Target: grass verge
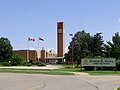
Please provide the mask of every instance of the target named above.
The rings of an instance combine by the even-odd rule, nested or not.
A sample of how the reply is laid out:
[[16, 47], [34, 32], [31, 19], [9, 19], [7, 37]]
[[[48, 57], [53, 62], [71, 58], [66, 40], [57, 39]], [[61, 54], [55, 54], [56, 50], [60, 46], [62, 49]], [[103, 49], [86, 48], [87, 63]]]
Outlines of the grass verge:
[[120, 86], [119, 88], [116, 89], [119, 90], [120, 90]]
[[104, 74], [108, 75], [106, 74], [120, 74], [120, 71], [115, 72], [117, 71], [105, 70], [99, 70], [95, 71], [82, 71], [88, 73], [91, 75], [93, 75]]
[[19, 69], [5, 68], [0, 68], [0, 72], [5, 72], [20, 73], [30, 73], [35, 74], [33, 73], [38, 74], [45, 74], [60, 75], [73, 75], [73, 72], [80, 72], [87, 73], [91, 75], [96, 75], [103, 74], [107, 75], [108, 74], [120, 74], [120, 71], [114, 72], [116, 71], [105, 70], [91, 71], [85, 71], [83, 70], [82, 72], [80, 68], [65, 68], [61, 69], [49, 70], [48, 69], [46, 70], [40, 69], [42, 70], [38, 69]]
[[64, 71], [58, 70], [45, 70], [31, 69], [9, 69], [3, 68], [5, 69], [0, 69], [0, 72], [6, 72], [19, 73], [25, 73], [38, 74], [46, 74], [59, 75], [74, 75], [72, 73]]

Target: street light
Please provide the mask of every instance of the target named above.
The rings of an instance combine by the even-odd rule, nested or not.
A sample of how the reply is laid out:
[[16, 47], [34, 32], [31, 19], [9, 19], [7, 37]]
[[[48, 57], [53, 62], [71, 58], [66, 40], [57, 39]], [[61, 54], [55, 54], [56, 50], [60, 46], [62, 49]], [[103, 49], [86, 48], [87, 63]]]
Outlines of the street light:
[[73, 39], [73, 34], [69, 34], [70, 37], [71, 35], [72, 43], [72, 59], [73, 69], [74, 67], [74, 47], [73, 43], [75, 43], [73, 41], [74, 37]]

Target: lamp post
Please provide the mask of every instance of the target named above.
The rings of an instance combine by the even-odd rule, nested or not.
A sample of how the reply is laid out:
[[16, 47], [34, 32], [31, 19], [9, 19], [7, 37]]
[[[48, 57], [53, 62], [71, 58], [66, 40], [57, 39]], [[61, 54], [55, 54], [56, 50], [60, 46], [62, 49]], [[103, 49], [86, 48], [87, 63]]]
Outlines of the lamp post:
[[69, 34], [70, 37], [71, 35], [72, 43], [72, 59], [73, 69], [74, 67], [74, 47], [73, 43], [75, 43], [73, 41], [74, 37], [73, 39], [73, 34]]

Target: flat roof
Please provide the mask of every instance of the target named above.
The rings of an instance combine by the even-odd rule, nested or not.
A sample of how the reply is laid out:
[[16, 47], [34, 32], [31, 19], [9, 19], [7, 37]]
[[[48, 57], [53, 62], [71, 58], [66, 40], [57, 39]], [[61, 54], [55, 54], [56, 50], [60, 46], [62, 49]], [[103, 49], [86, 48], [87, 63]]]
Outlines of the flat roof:
[[47, 57], [44, 59], [63, 59], [65, 57]]

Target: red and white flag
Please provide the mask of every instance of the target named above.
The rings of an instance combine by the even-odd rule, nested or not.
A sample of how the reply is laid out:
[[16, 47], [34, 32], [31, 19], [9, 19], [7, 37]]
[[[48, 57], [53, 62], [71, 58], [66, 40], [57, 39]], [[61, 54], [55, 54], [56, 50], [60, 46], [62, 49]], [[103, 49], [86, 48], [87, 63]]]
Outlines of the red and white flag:
[[69, 34], [69, 36], [73, 36], [73, 34]]
[[39, 37], [39, 40], [44, 41], [44, 39]]
[[34, 38], [30, 38], [29, 36], [28, 41], [35, 41], [35, 39]]

